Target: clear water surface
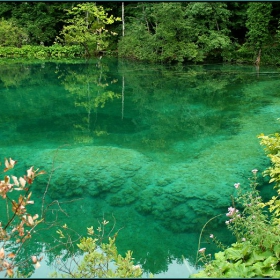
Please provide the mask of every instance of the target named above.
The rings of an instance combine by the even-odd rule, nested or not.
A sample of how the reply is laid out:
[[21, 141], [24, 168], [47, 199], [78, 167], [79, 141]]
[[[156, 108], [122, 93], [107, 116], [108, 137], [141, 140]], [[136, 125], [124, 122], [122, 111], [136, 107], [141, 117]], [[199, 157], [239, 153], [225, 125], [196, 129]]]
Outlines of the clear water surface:
[[[141, 264], [146, 278], [152, 272], [156, 278], [186, 278], [196, 270], [195, 264], [199, 237], [203, 225], [215, 215], [226, 213], [231, 201], [229, 196], [234, 195], [234, 183], [239, 182], [246, 189], [251, 170], [257, 168], [261, 173], [269, 164], [257, 137], [261, 133], [269, 134], [279, 131], [279, 121], [280, 101], [279, 97], [280, 69], [262, 66], [258, 72], [254, 66], [216, 65], [166, 66], [104, 58], [88, 61], [46, 62], [31, 63], [15, 62], [0, 63], [0, 158], [10, 157], [19, 161], [13, 172], [20, 177], [31, 165], [48, 173], [39, 177], [32, 188], [35, 204], [32, 211], [40, 213], [42, 197], [48, 186], [44, 204], [49, 206], [46, 218], [46, 224], [33, 235], [33, 242], [24, 253], [28, 255], [45, 251], [43, 264], [31, 277], [47, 278], [54, 269], [55, 256], [64, 253], [58, 245], [57, 227], [50, 227], [55, 221], [57, 226], [67, 224], [69, 228], [85, 235], [87, 227], [92, 225], [96, 228], [103, 217], [110, 222], [107, 227], [118, 231], [117, 246], [121, 254], [132, 249], [135, 262]], [[209, 253], [217, 252], [218, 248], [211, 244], [209, 237], [211, 232], [228, 245], [233, 239], [225, 226], [226, 215], [222, 215], [208, 224], [203, 233], [200, 246], [205, 247]], [[265, 198], [272, 193], [265, 180], [260, 178], [260, 189]]]

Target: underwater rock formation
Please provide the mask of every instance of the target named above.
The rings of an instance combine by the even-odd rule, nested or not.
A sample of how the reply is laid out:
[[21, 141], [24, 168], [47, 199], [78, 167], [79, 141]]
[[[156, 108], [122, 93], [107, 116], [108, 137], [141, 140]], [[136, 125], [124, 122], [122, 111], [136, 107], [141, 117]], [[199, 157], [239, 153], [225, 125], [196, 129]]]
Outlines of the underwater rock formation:
[[[179, 232], [194, 229], [198, 224], [202, 224], [212, 217], [226, 210], [230, 202], [230, 196], [234, 191], [233, 185], [238, 178], [246, 184], [247, 177], [242, 179], [234, 168], [234, 164], [239, 164], [234, 156], [225, 162], [221, 159], [228, 157], [217, 148], [216, 152], [204, 151], [204, 155], [195, 162], [180, 163], [171, 165], [166, 163], [156, 162], [150, 158], [134, 150], [107, 146], [86, 146], [75, 148], [69, 148], [57, 150], [44, 150], [40, 152], [40, 161], [49, 164], [44, 167], [50, 175], [52, 166], [52, 158], [55, 157], [54, 164], [56, 168], [52, 176], [49, 192], [52, 199], [71, 198], [82, 196], [90, 196], [94, 200], [101, 197], [104, 201], [104, 207], [127, 207], [128, 211], [131, 206], [143, 215], [151, 215], [165, 226], [174, 231]], [[45, 184], [46, 178], [38, 178], [40, 184]], [[226, 175], [225, 181], [221, 181], [221, 171]], [[250, 166], [247, 159], [244, 169], [246, 171], [246, 164]], [[217, 162], [217, 153], [221, 154]], [[223, 171], [216, 167], [220, 165]]]

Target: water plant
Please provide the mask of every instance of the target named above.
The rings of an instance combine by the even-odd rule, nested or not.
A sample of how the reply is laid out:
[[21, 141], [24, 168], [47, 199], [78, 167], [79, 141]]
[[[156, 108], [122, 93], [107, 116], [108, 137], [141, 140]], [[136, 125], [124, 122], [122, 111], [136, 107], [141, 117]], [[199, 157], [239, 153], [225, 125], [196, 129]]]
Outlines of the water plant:
[[[232, 204], [228, 209], [226, 224], [229, 230], [236, 238], [236, 242], [214, 254], [214, 260], [207, 252], [207, 248], [202, 248], [198, 250], [199, 261], [203, 263], [203, 269], [197, 273], [190, 276], [192, 278], [236, 278], [249, 278], [264, 277], [275, 278], [280, 277], [280, 241], [279, 230], [280, 202], [279, 198], [280, 192], [280, 133], [276, 133], [268, 136], [261, 134], [257, 137], [261, 139], [260, 144], [265, 146], [265, 150], [271, 161], [271, 166], [264, 171], [263, 175], [272, 177], [268, 183], [273, 183], [278, 195], [272, 197], [269, 201], [264, 202], [257, 187], [258, 185], [258, 169], [252, 169], [252, 178], [249, 178], [250, 184], [250, 189], [243, 188], [240, 183], [235, 183], [234, 187], [237, 191], [236, 197], [232, 197]], [[214, 239], [213, 234], [209, 237]]]

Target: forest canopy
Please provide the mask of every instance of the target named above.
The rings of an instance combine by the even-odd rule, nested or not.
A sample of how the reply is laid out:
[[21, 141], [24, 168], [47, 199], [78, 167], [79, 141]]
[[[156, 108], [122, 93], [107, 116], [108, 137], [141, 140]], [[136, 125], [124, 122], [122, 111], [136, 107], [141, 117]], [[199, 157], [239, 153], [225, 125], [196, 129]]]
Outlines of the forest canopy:
[[[118, 2], [112, 1], [102, 2], [0, 2], [0, 47], [6, 47], [21, 48], [25, 46], [39, 46], [50, 47], [56, 45], [66, 47], [79, 46], [82, 50], [77, 51], [77, 56], [94, 56], [102, 54], [113, 54], [120, 57], [153, 62], [188, 63], [196, 63], [210, 61], [246, 63], [254, 63], [259, 64], [262, 56], [262, 63], [271, 64], [278, 64], [280, 38], [279, 34], [280, 2], [186, 2]], [[0, 56], [4, 56], [0, 51]]]

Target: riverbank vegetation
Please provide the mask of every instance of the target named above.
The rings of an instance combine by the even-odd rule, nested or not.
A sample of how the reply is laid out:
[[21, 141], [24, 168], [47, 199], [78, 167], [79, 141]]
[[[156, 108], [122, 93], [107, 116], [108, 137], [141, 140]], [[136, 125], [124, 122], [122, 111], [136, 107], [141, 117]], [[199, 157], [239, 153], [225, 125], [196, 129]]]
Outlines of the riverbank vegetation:
[[196, 260], [203, 263], [203, 269], [195, 274], [191, 275], [191, 278], [265, 278], [279, 278], [280, 274], [279, 218], [280, 214], [280, 137], [279, 133], [267, 136], [261, 134], [257, 137], [261, 140], [260, 144], [265, 146], [265, 150], [271, 161], [271, 166], [265, 170], [263, 175], [270, 177], [269, 183], [274, 184], [274, 187], [277, 191], [277, 195], [273, 196], [270, 200], [264, 202], [258, 190], [258, 169], [252, 169], [253, 176], [249, 178], [251, 187], [249, 191], [244, 191], [244, 188], [239, 183], [235, 183], [233, 187], [237, 190], [237, 195], [232, 197], [232, 204], [228, 209], [226, 225], [231, 233], [235, 236], [236, 242], [230, 246], [226, 247], [220, 242], [216, 238], [213, 234], [209, 236], [221, 251], [214, 254], [214, 257], [207, 253], [207, 247], [201, 248], [197, 252], [199, 259]]
[[280, 42], [280, 6], [279, 2], [96, 2], [0, 2], [0, 57], [34, 57], [38, 58], [85, 57], [107, 55], [115, 55], [119, 57], [153, 62], [170, 63], [194, 63], [217, 62], [260, 64], [279, 64]]

